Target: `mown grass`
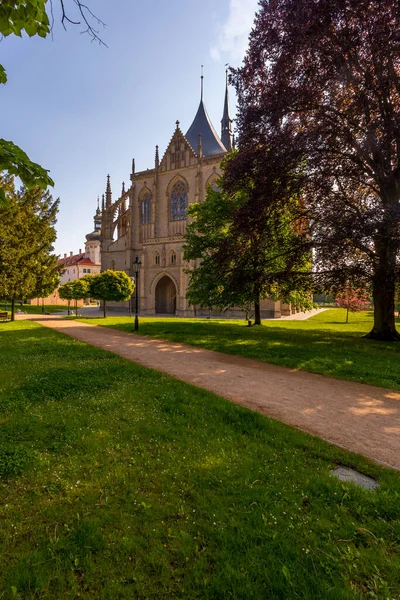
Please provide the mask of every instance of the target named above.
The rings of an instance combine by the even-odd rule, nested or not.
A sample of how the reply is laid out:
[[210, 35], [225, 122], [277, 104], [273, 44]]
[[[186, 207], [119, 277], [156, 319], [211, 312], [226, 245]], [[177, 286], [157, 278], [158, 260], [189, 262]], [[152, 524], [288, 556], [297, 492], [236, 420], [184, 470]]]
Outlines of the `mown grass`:
[[[238, 355], [288, 367], [355, 381], [396, 389], [400, 389], [400, 344], [392, 343], [372, 342], [361, 337], [372, 328], [372, 313], [364, 312], [350, 315], [350, 322], [345, 324], [345, 309], [332, 309], [323, 312], [305, 321], [272, 320], [263, 322], [263, 327], [246, 327], [244, 321], [159, 318], [141, 318], [139, 334], [153, 336], [172, 341], [185, 343], [221, 352]], [[126, 317], [108, 317], [106, 319], [99, 318], [79, 319], [94, 324], [126, 331], [133, 331], [132, 319]]]
[[[19, 310], [28, 314], [42, 314], [42, 306], [34, 304], [24, 304], [16, 303], [15, 308], [16, 312]], [[55, 313], [67, 310], [67, 306], [61, 305], [44, 305], [44, 309], [46, 313]], [[0, 304], [0, 311], [7, 311], [11, 316], [11, 303], [2, 301]]]
[[[186, 599], [327, 599], [398, 598], [400, 594], [400, 479], [399, 474], [206, 392], [24, 320], [0, 325], [0, 598], [22, 600], [68, 598], [121, 600], [182, 598]], [[334, 479], [329, 472], [338, 463], [352, 466], [376, 478], [381, 486], [374, 493]]]

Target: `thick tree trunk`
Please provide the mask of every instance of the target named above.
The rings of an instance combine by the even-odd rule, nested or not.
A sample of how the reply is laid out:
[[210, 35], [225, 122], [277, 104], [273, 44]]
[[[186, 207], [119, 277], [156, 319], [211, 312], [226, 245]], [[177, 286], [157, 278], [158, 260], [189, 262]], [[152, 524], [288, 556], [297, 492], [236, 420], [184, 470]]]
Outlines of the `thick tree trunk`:
[[261, 320], [260, 302], [259, 298], [256, 302], [255, 300], [255, 320], [254, 325], [262, 325]]
[[15, 321], [15, 300], [16, 299], [12, 298], [11, 303], [11, 321]]
[[381, 341], [400, 341], [400, 334], [396, 331], [395, 320], [395, 279], [391, 272], [389, 273], [382, 269], [380, 273], [375, 274], [373, 282], [374, 318], [374, 325], [372, 330], [365, 336], [366, 338]]
[[105, 319], [106, 317], [106, 302], [107, 301], [103, 300], [103, 315]]

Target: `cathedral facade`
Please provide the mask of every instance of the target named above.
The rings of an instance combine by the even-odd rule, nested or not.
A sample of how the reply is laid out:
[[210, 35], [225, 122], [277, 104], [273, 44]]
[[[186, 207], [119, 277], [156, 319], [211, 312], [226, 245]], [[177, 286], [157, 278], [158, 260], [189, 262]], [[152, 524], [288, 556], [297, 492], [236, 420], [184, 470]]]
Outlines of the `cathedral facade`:
[[[228, 86], [226, 86], [223, 116], [221, 123], [221, 138], [216, 132], [207, 113], [203, 99], [203, 85], [200, 102], [195, 118], [186, 133], [182, 132], [178, 120], [170, 142], [160, 160], [158, 145], [155, 150], [154, 167], [136, 173], [134, 159], [128, 190], [123, 183], [120, 197], [113, 202], [110, 180], [108, 175], [106, 192], [103, 198], [101, 228], [101, 271], [109, 269], [122, 270], [134, 278], [132, 264], [137, 255], [141, 262], [139, 281], [139, 309], [141, 315], [174, 315], [183, 317], [200, 316], [206, 314], [201, 308], [189, 305], [186, 295], [189, 275], [184, 271], [192, 266], [183, 260], [184, 237], [188, 221], [187, 210], [189, 204], [204, 201], [208, 185], [217, 186], [217, 181], [221, 174], [220, 163], [226, 153], [232, 149], [232, 121], [229, 114]], [[283, 314], [288, 314], [289, 308], [269, 299], [262, 302], [262, 317], [279, 317]], [[233, 309], [226, 316], [243, 318], [243, 312]], [[122, 303], [113, 307], [128, 309], [130, 303]]]

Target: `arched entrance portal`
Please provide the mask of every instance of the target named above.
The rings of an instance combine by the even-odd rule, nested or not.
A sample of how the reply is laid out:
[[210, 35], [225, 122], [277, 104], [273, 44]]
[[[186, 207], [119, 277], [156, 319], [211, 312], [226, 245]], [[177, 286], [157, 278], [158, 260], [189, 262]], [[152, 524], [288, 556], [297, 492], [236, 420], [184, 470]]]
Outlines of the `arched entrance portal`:
[[155, 289], [155, 310], [156, 314], [175, 314], [176, 310], [176, 288], [174, 283], [171, 278], [165, 275], [158, 282]]

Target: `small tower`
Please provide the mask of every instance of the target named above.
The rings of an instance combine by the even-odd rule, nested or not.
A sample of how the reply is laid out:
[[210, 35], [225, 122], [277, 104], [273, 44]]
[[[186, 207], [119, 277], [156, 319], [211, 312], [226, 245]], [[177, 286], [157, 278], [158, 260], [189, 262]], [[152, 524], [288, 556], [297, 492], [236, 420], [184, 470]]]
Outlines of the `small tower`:
[[228, 82], [228, 70], [226, 70], [226, 85], [224, 106], [223, 117], [221, 121], [221, 139], [227, 151], [229, 152], [233, 149], [232, 137], [232, 120], [230, 117], [229, 105]]
[[101, 226], [102, 214], [100, 210], [99, 203], [99, 197], [97, 203], [97, 209], [93, 218], [94, 222], [94, 231], [86, 235], [85, 250], [85, 256], [98, 266], [101, 262], [100, 256], [101, 236]]

